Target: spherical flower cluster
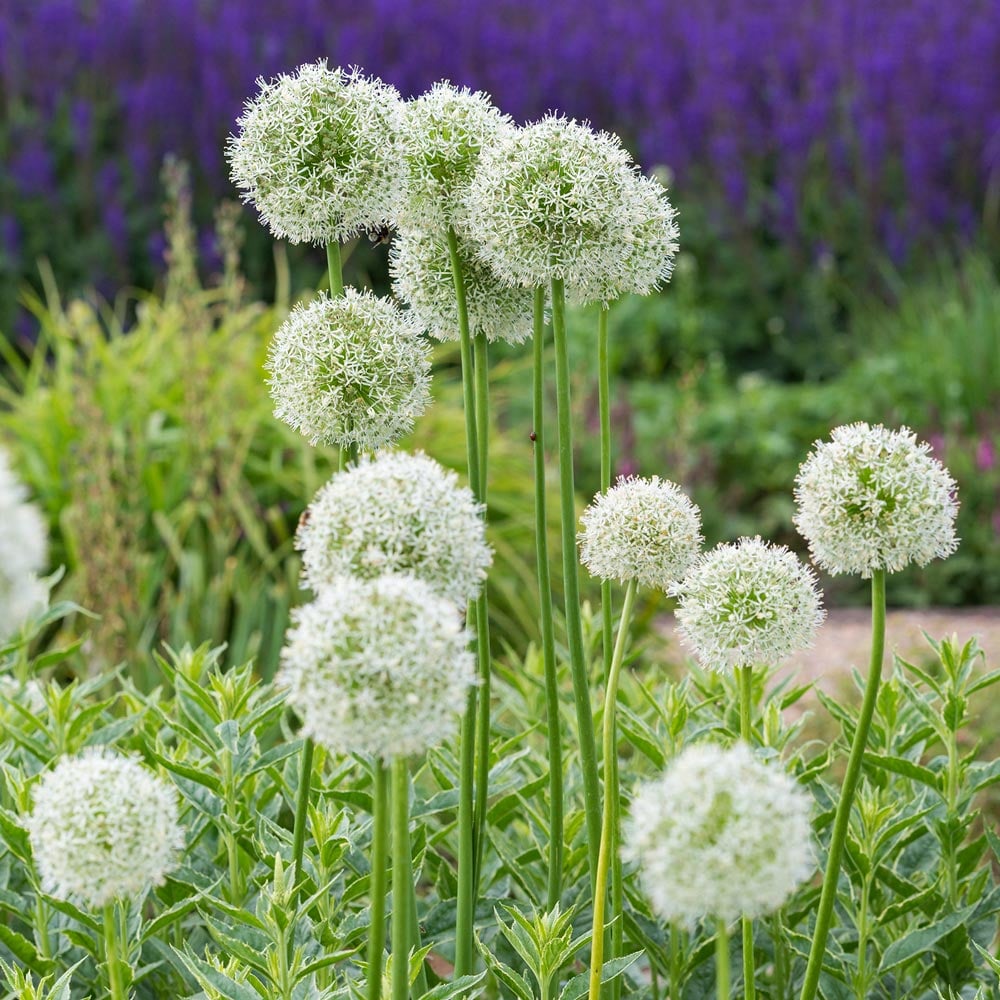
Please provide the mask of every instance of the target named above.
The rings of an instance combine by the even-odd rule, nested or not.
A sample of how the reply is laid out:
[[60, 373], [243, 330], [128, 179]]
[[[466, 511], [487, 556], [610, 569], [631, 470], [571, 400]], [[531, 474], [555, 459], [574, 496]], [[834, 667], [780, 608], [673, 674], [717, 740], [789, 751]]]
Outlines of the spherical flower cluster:
[[295, 307], [274, 336], [266, 364], [276, 415], [315, 443], [357, 446], [365, 451], [388, 446], [413, 427], [415, 418], [425, 410], [429, 397], [430, 366], [427, 347], [414, 323], [392, 301], [348, 288], [342, 297], [321, 297], [309, 304]]
[[334, 475], [312, 502], [295, 541], [302, 553], [306, 583], [317, 592], [345, 574], [370, 579], [385, 573], [408, 573], [427, 583], [436, 592], [462, 607], [480, 592], [493, 556], [486, 539], [482, 508], [468, 488], [458, 486], [457, 475], [422, 453], [386, 452]]
[[288, 689], [288, 700], [303, 719], [303, 732], [334, 752], [371, 753], [384, 759], [421, 753], [451, 737], [475, 679], [475, 665], [458, 609], [420, 580], [411, 577], [389, 574], [367, 581], [345, 576], [332, 581], [321, 591], [314, 602], [296, 610], [283, 654], [277, 682]]
[[676, 615], [682, 641], [692, 648], [699, 661], [707, 668], [742, 667], [762, 663], [775, 664], [797, 650], [809, 647], [824, 616], [814, 574], [787, 547], [772, 545], [758, 538], [741, 538], [734, 544], [722, 544], [702, 556], [682, 581], [670, 589], [679, 599]]
[[46, 890], [59, 898], [80, 901], [96, 910], [119, 898], [135, 898], [152, 886], [159, 885], [174, 866], [185, 839], [178, 817], [178, 799], [174, 789], [137, 761], [99, 747], [62, 760], [42, 777], [34, 791], [34, 808], [26, 822], [35, 862]]
[[359, 70], [329, 69], [324, 61], [301, 66], [293, 75], [282, 75], [270, 82], [258, 81], [260, 90], [238, 121], [238, 135], [230, 137], [227, 147], [232, 179], [243, 191], [243, 200], [254, 205], [275, 236], [293, 242], [333, 243], [347, 240], [370, 228], [377, 228], [395, 219], [405, 197], [400, 138], [403, 105], [396, 90], [377, 79], [365, 77]]
[[690, 924], [706, 916], [729, 921], [741, 915], [756, 917], [776, 911], [813, 870], [809, 798], [781, 768], [756, 760], [745, 743], [727, 749], [704, 743], [689, 747], [673, 760], [660, 778], [642, 786], [636, 794], [624, 835], [622, 856], [639, 864], [641, 883], [655, 910], [665, 920]]
[[45, 567], [47, 543], [44, 521], [38, 507], [27, 501], [27, 491], [11, 470], [7, 454], [0, 450], [0, 641], [9, 638], [30, 617], [44, 608], [48, 598], [48, 590], [38, 576]]
[[625, 581], [635, 580], [644, 586], [665, 589], [681, 578], [698, 556], [702, 540], [699, 508], [675, 484], [655, 477], [647, 478], [623, 477], [608, 491], [597, 496], [582, 516], [583, 531], [579, 535], [582, 562], [595, 577]]
[[957, 486], [945, 468], [929, 454], [930, 448], [905, 427], [895, 432], [884, 427], [858, 423], [833, 429], [830, 442], [817, 442], [799, 471], [796, 481], [796, 526], [807, 541], [815, 563], [834, 574], [847, 573], [870, 577], [875, 570], [897, 572], [912, 562], [922, 566], [934, 558], [944, 558], [954, 552], [958, 543], [954, 527], [958, 506], [955, 496]]
[[402, 148], [407, 170], [408, 199], [400, 221], [405, 225], [429, 230], [443, 237], [449, 227], [454, 226], [460, 211], [460, 198], [476, 170], [482, 150], [496, 143], [502, 135], [514, 131], [513, 121], [496, 108], [487, 94], [455, 87], [446, 81], [437, 83], [426, 93], [404, 105], [402, 128]]
[[[579, 301], [608, 300], [629, 289], [650, 287], [667, 274], [676, 239], [672, 210], [657, 194], [654, 182], [641, 183], [636, 168], [616, 137], [561, 117], [550, 116], [508, 136], [483, 152], [479, 168], [465, 195], [463, 223], [465, 234], [478, 245], [481, 256], [507, 283], [529, 287], [544, 285], [554, 278], [563, 280], [571, 297]], [[650, 271], [649, 258], [659, 246], [666, 259]], [[638, 250], [640, 240], [650, 241], [652, 247]]]
[[[413, 317], [430, 335], [440, 340], [457, 340], [459, 336], [459, 320], [449, 248], [444, 238], [422, 231], [403, 231], [393, 242], [389, 256], [394, 295], [409, 306]], [[459, 244], [471, 336], [482, 334], [490, 341], [503, 340], [513, 344], [520, 344], [533, 333], [533, 290], [508, 285], [500, 280], [491, 267], [477, 258], [472, 248], [460, 240]]]

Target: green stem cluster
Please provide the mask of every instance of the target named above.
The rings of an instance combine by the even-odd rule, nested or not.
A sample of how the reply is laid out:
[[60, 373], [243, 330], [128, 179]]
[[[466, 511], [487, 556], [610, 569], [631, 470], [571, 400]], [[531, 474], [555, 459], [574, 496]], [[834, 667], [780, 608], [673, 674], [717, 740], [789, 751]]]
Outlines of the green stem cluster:
[[381, 760], [374, 760], [373, 765], [372, 806], [373, 823], [371, 845], [370, 905], [371, 913], [367, 959], [367, 1000], [381, 1000], [382, 969], [385, 940], [385, 904], [387, 884], [386, 875], [388, 820], [388, 769]]

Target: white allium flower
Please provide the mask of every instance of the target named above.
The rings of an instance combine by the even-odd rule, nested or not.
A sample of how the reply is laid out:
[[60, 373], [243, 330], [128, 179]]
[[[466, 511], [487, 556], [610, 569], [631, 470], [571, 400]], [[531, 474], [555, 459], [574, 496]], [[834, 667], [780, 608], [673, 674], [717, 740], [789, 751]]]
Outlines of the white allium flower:
[[282, 75], [271, 81], [258, 80], [259, 94], [248, 102], [227, 147], [232, 180], [243, 190], [243, 200], [254, 205], [274, 235], [292, 242], [332, 243], [345, 241], [365, 231], [394, 221], [405, 197], [400, 138], [403, 106], [396, 89], [375, 78], [367, 78], [358, 70], [329, 69], [323, 60], [300, 66], [293, 75]]
[[474, 599], [482, 587], [493, 554], [485, 538], [484, 510], [468, 488], [459, 486], [457, 475], [422, 453], [386, 452], [334, 475], [315, 497], [297, 534], [296, 546], [302, 550], [305, 582], [317, 593], [344, 574], [369, 579], [387, 573], [409, 573], [430, 585], [438, 593], [461, 606]]
[[306, 305], [296, 306], [276, 333], [265, 366], [270, 374], [268, 382], [275, 405], [275, 415], [305, 435], [313, 443], [356, 445], [363, 450], [374, 450], [391, 444], [412, 429], [416, 417], [422, 414], [429, 400], [430, 361], [428, 347], [414, 322], [391, 300], [348, 288], [342, 297], [323, 296]]
[[[651, 181], [640, 182], [638, 171], [617, 137], [564, 118], [551, 115], [504, 138], [483, 152], [480, 166], [464, 197], [463, 232], [478, 247], [480, 254], [506, 282], [531, 288], [556, 279], [564, 279], [569, 296], [579, 301], [616, 298], [624, 290], [650, 287], [667, 274], [675, 245], [672, 214]], [[666, 258], [650, 270], [649, 257], [661, 251]], [[653, 247], [638, 249], [639, 239], [649, 239]]]
[[930, 445], [918, 441], [906, 426], [897, 431], [858, 422], [833, 429], [830, 442], [818, 442], [801, 467], [796, 480], [795, 495], [798, 510], [793, 522], [807, 541], [814, 561], [832, 574], [849, 573], [869, 578], [874, 570], [899, 571], [912, 562], [922, 566], [934, 558], [946, 558], [958, 547], [954, 524], [959, 506], [955, 497], [957, 486], [947, 471], [930, 453]]
[[758, 761], [744, 743], [727, 749], [711, 744], [691, 745], [672, 761], [661, 777], [638, 788], [623, 837], [623, 857], [639, 864], [641, 886], [662, 919], [690, 924], [703, 917], [720, 918], [728, 922], [742, 915], [758, 917], [775, 911], [813, 871], [809, 796], [780, 767]]
[[178, 800], [176, 790], [139, 762], [104, 748], [90, 748], [75, 757], [62, 759], [52, 770], [45, 773], [34, 790], [34, 808], [26, 823], [36, 864], [45, 890], [57, 897], [81, 902], [96, 910], [118, 898], [133, 898], [161, 883], [176, 863], [185, 838], [178, 816]]
[[429, 91], [404, 105], [402, 132], [402, 147], [407, 170], [408, 199], [400, 221], [407, 226], [429, 230], [443, 237], [460, 213], [460, 199], [478, 167], [481, 152], [515, 129], [513, 121], [496, 108], [487, 94], [453, 86], [447, 80], [435, 84]]
[[[448, 245], [444, 238], [422, 231], [413, 230], [400, 233], [391, 246], [389, 260], [395, 295], [410, 307], [412, 315], [422, 328], [438, 340], [457, 340], [459, 336], [458, 310]], [[517, 345], [531, 336], [533, 329], [533, 290], [512, 286], [500, 280], [491, 267], [476, 257], [474, 249], [460, 239], [459, 243], [471, 336], [482, 334], [490, 341], [503, 340]]]
[[12, 471], [7, 454], [0, 449], [0, 641], [10, 637], [27, 619], [45, 608], [48, 598], [48, 588], [38, 577], [45, 567], [47, 555], [47, 542], [45, 525], [40, 509], [28, 501], [27, 491]]
[[680, 579], [698, 556], [702, 541], [700, 511], [676, 484], [655, 477], [649, 478], [623, 477], [605, 493], [597, 495], [580, 519], [584, 529], [579, 536], [582, 562], [596, 578], [619, 580], [624, 583], [634, 579], [644, 586], [665, 589]]
[[702, 556], [680, 583], [670, 589], [679, 599], [676, 616], [682, 641], [692, 649], [703, 666], [712, 669], [752, 666], [758, 663], [775, 664], [794, 652], [809, 647], [824, 616], [815, 574], [784, 546], [773, 545], [757, 537], [740, 539], [734, 544], [722, 544]]
[[451, 737], [466, 703], [470, 685], [475, 682], [475, 664], [457, 606], [414, 577], [389, 574], [368, 581], [346, 576], [329, 582], [313, 602], [294, 611], [277, 681], [289, 690], [288, 701], [302, 717], [304, 733], [334, 752], [372, 753], [384, 759], [421, 753]]

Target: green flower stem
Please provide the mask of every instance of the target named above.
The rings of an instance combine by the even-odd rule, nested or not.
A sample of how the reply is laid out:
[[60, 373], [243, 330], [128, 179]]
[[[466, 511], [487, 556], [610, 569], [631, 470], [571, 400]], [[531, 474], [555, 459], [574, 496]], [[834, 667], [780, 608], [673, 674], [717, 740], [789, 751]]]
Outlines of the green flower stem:
[[327, 259], [331, 298], [344, 295], [341, 248], [338, 242], [326, 244]]
[[556, 368], [557, 412], [561, 507], [562, 556], [566, 618], [571, 670], [579, 733], [581, 770], [583, 775], [585, 812], [591, 886], [596, 884], [601, 825], [600, 800], [596, 755], [596, 744], [581, 621], [576, 536], [576, 520], [569, 363], [565, 316], [565, 294], [563, 280], [552, 279], [552, 312]]
[[670, 1000], [681, 1000], [681, 990], [682, 986], [681, 979], [682, 966], [681, 959], [681, 931], [678, 923], [672, 923], [670, 929]]
[[53, 957], [49, 933], [49, 920], [47, 908], [41, 895], [36, 893], [35, 902], [35, 930], [39, 955], [44, 959], [48, 960]]
[[814, 934], [800, 1000], [814, 1000], [818, 986], [835, 902], [842, 857], [853, 803], [860, 775], [862, 760], [874, 711], [881, 676], [885, 638], [885, 570], [874, 570], [872, 577], [872, 644], [869, 674], [837, 809], [828, 860], [824, 878]]
[[300, 757], [300, 765], [293, 838], [293, 857], [296, 881], [301, 885], [303, 878], [303, 863], [305, 836], [308, 823], [308, 811], [313, 767], [314, 743], [311, 738], [305, 737]]
[[[419, 952], [422, 946], [422, 942], [417, 910], [416, 884], [412, 859], [412, 843], [407, 832], [407, 849], [405, 853], [407, 864], [406, 883], [409, 888], [408, 899], [408, 913], [410, 937], [410, 948], [415, 952]], [[414, 996], [419, 1000], [429, 989], [426, 972], [426, 963], [422, 961], [418, 969], [417, 976], [414, 986]]]
[[[740, 687], [740, 732], [742, 740], [752, 745], [753, 674], [753, 667], [748, 665], [738, 668]], [[755, 986], [754, 941], [752, 918], [745, 916], [741, 919], [742, 935], [742, 952], [745, 1000], [755, 1000], [756, 995]]]
[[385, 910], [387, 883], [387, 850], [388, 788], [389, 780], [387, 767], [379, 758], [373, 762], [372, 806], [373, 823], [371, 844], [370, 907], [371, 915], [367, 959], [368, 963], [367, 1000], [381, 1000], [382, 972], [385, 941]]
[[563, 845], [563, 768], [560, 725], [558, 684], [554, 637], [551, 581], [548, 550], [544, 437], [544, 320], [545, 288], [535, 288], [533, 343], [534, 358], [533, 375], [533, 432], [535, 504], [535, 539], [540, 608], [540, 623], [545, 684], [549, 774], [549, 839], [547, 907], [550, 911], [561, 898]]
[[109, 987], [111, 1000], [128, 1000], [120, 969], [118, 950], [118, 932], [115, 914], [115, 904], [111, 902], [103, 907], [103, 924], [105, 951], [105, 956], [108, 968]]
[[[461, 726], [460, 745], [458, 827], [458, 861], [456, 915], [455, 978], [470, 974], [473, 962], [473, 928], [475, 901], [477, 897], [474, 789], [477, 706], [477, 689], [474, 685], [470, 690]], [[475, 404], [474, 364], [463, 273], [456, 234], [449, 228], [448, 245], [458, 310], [468, 470], [470, 486], [475, 497], [481, 500], [482, 494], [479, 473], [479, 451]], [[469, 624], [475, 631], [479, 664], [488, 656], [488, 633], [480, 627], [480, 611], [485, 612], [485, 600], [469, 606]]]
[[774, 952], [774, 993], [776, 1000], [784, 1000], [786, 991], [787, 967], [787, 956], [780, 912], [774, 915], [772, 925], [772, 936]]
[[[613, 763], [617, 754], [615, 735], [615, 714], [618, 686], [632, 610], [636, 592], [636, 580], [630, 580], [626, 588], [622, 612], [605, 695], [603, 722], [604, 801], [598, 865], [594, 892], [589, 1000], [599, 1000], [601, 993], [601, 975], [604, 959], [604, 938], [605, 910], [610, 862], [616, 841], [615, 823], [618, 811], [615, 806], [619, 796]], [[612, 953], [608, 958], [619, 957]]]
[[411, 940], [410, 916], [408, 896], [411, 890], [408, 880], [412, 883], [411, 873], [408, 800], [409, 786], [406, 758], [396, 757], [391, 764], [392, 796], [392, 850], [393, 878], [392, 945], [392, 1000], [410, 1000], [409, 977], [409, 956]]
[[717, 1000], [729, 1000], [730, 994], [730, 974], [729, 943], [727, 926], [725, 920], [719, 919], [717, 923], [716, 946], [716, 970]]

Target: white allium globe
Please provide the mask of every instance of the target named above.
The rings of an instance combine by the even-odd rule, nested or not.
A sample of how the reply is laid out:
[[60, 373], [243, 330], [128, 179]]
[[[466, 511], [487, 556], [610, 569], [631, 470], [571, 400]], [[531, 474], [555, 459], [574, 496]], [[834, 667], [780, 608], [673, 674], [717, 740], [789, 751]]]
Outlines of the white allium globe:
[[47, 540], [44, 520], [38, 507], [28, 501], [27, 491], [11, 469], [7, 454], [0, 449], [0, 642], [14, 634], [27, 619], [45, 608], [48, 598], [48, 589], [38, 576], [44, 570], [47, 556]]
[[265, 364], [276, 416], [304, 434], [313, 443], [355, 445], [363, 450], [375, 450], [395, 443], [404, 434], [409, 432], [428, 404], [430, 372], [429, 349], [414, 322], [390, 300], [348, 288], [342, 297], [323, 296], [306, 305], [296, 306], [276, 333]]
[[34, 808], [26, 822], [36, 865], [46, 891], [59, 898], [81, 902], [96, 910], [119, 898], [134, 898], [162, 882], [176, 864], [185, 839], [178, 815], [178, 798], [175, 789], [137, 761], [104, 748], [91, 748], [74, 757], [62, 759], [52, 770], [45, 773], [34, 789]]
[[[442, 341], [459, 339], [459, 316], [449, 249], [445, 239], [425, 231], [409, 230], [400, 233], [391, 246], [389, 258], [394, 294], [408, 306], [415, 321], [434, 338]], [[459, 246], [471, 336], [482, 334], [490, 341], [503, 340], [514, 345], [524, 342], [533, 332], [533, 290], [509, 285], [501, 280], [489, 266], [476, 257], [474, 249], [460, 239]]]
[[369, 753], [385, 759], [422, 753], [453, 735], [475, 677], [475, 663], [458, 608], [421, 581], [409, 576], [385, 575], [368, 581], [346, 576], [329, 582], [312, 603], [295, 610], [276, 682], [288, 689], [288, 701], [302, 717], [304, 733], [332, 751], [342, 753]]
[[582, 562], [595, 577], [618, 580], [624, 583], [634, 579], [643, 586], [666, 589], [681, 578], [698, 556], [702, 540], [699, 509], [676, 484], [655, 477], [649, 478], [623, 477], [605, 493], [597, 495], [581, 517], [583, 529], [579, 536]]
[[346, 575], [370, 579], [386, 573], [409, 573], [430, 585], [436, 592], [462, 607], [481, 591], [493, 554], [485, 538], [484, 510], [468, 488], [459, 486], [457, 475], [422, 453], [384, 452], [334, 475], [313, 500], [295, 540], [303, 555], [304, 577], [307, 585], [317, 592]]
[[269, 82], [258, 80], [259, 94], [248, 102], [227, 147], [232, 179], [243, 192], [243, 200], [254, 205], [274, 236], [294, 242], [330, 243], [341, 242], [394, 221], [406, 198], [400, 139], [403, 106], [396, 89], [375, 78], [367, 78], [357, 69], [329, 69], [324, 60], [300, 66], [294, 74], [281, 76]]
[[692, 649], [700, 663], [708, 669], [743, 667], [761, 663], [776, 664], [792, 653], [809, 647], [825, 617], [815, 575], [791, 551], [756, 538], [741, 538], [734, 544], [721, 544], [701, 557], [684, 578], [670, 589], [679, 599], [676, 615], [681, 640]]
[[816, 867], [811, 846], [810, 798], [781, 767], [758, 761], [744, 743], [727, 749], [711, 744], [692, 745], [679, 753], [661, 777], [638, 788], [623, 835], [623, 858], [638, 863], [640, 882], [655, 911], [664, 919], [689, 925], [708, 916], [729, 922], [742, 915], [757, 917], [776, 911]]
[[818, 442], [798, 472], [795, 489], [797, 512], [793, 522], [808, 543], [814, 562], [833, 574], [847, 573], [870, 577], [875, 570], [897, 572], [913, 562], [920, 566], [953, 553], [958, 545], [954, 524], [958, 509], [956, 483], [941, 464], [929, 454], [930, 448], [905, 427], [895, 431], [861, 422], [833, 429], [830, 442]]

